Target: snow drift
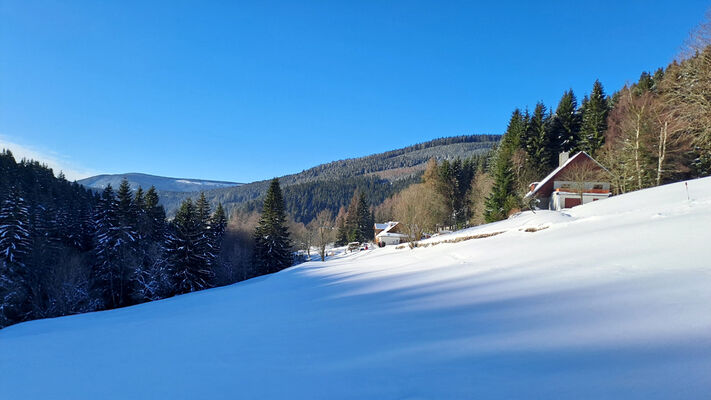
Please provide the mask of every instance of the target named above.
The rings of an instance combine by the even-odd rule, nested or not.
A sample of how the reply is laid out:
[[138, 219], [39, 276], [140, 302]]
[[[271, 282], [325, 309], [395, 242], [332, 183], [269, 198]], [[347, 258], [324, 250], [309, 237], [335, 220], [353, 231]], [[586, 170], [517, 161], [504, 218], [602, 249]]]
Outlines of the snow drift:
[[[639, 398], [711, 399], [711, 178], [688, 182], [689, 199], [683, 182], [641, 191], [574, 208], [566, 212], [525, 212], [511, 219], [430, 239], [430, 246], [412, 250], [389, 247], [301, 265], [276, 274], [225, 287], [118, 310], [23, 323], [0, 331], [0, 396], [4, 399], [236, 399], [314, 399]], [[443, 240], [489, 232], [505, 232], [488, 238], [436, 244]]]

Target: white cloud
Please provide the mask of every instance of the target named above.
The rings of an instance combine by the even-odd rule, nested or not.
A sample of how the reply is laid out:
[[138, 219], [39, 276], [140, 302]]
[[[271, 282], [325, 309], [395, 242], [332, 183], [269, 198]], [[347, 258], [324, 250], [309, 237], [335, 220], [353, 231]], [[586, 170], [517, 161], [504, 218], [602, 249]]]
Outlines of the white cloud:
[[48, 166], [53, 169], [56, 176], [60, 171], [64, 172], [67, 179], [71, 181], [88, 177], [97, 174], [97, 172], [79, 166], [68, 157], [53, 151], [40, 149], [36, 147], [20, 144], [3, 135], [0, 135], [0, 149], [9, 149], [12, 153], [17, 162], [24, 158], [35, 160]]

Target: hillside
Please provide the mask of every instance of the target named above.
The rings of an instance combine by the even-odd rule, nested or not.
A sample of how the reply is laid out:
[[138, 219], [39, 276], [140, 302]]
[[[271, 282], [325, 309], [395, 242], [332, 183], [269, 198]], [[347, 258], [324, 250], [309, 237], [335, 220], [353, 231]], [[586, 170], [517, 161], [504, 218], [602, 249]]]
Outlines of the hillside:
[[[0, 330], [0, 386], [5, 397], [28, 399], [64, 398], [79, 399], [221, 398], [300, 399], [403, 399], [542, 398], [707, 399], [711, 397], [711, 313], [711, 265], [708, 261], [708, 239], [711, 234], [711, 178], [688, 181], [688, 196], [683, 182], [644, 190], [574, 208], [568, 212], [526, 212], [508, 220], [430, 239], [428, 247], [411, 250], [390, 247], [334, 257], [326, 262], [312, 262], [238, 284], [123, 309], [24, 323]], [[440, 241], [497, 232], [493, 237], [433, 245]]]
[[124, 178], [128, 180], [133, 190], [140, 186], [146, 189], [154, 186], [158, 191], [179, 192], [196, 192], [213, 189], [237, 186], [241, 183], [196, 179], [178, 178], [174, 178], [138, 173], [128, 173], [124, 174], [103, 174], [79, 180], [78, 183], [90, 188], [97, 189], [103, 189], [109, 184], [116, 189]]
[[[280, 183], [285, 189], [285, 199], [288, 209], [300, 221], [307, 222], [319, 211], [326, 207], [337, 213], [339, 207], [347, 204], [356, 188], [362, 189], [370, 196], [369, 200], [371, 204], [377, 204], [389, 196], [418, 180], [428, 160], [433, 157], [438, 160], [464, 158], [484, 154], [501, 139], [499, 135], [469, 135], [437, 139], [395, 150], [363, 157], [336, 161], [316, 166], [298, 173], [280, 177]], [[246, 203], [259, 199], [266, 191], [269, 181], [265, 180], [233, 187], [210, 190], [205, 192], [207, 198], [215, 205], [220, 202], [229, 210], [245, 206]], [[167, 192], [160, 192], [161, 201], [171, 215], [185, 198], [194, 197], [194, 194]], [[307, 199], [320, 199], [320, 204], [310, 205]], [[328, 196], [317, 196], [316, 193], [332, 193]], [[256, 205], [246, 205], [250, 209], [254, 209]]]

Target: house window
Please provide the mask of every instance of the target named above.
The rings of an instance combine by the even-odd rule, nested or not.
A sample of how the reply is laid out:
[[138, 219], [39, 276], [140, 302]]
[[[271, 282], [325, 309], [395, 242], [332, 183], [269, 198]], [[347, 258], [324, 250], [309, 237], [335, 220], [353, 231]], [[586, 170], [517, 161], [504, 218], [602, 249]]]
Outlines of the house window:
[[561, 184], [560, 188], [562, 188], [567, 189], [571, 187], [569, 183], [564, 183], [562, 184]]
[[601, 184], [595, 184], [592, 189], [601, 190], [603, 189], [603, 185]]

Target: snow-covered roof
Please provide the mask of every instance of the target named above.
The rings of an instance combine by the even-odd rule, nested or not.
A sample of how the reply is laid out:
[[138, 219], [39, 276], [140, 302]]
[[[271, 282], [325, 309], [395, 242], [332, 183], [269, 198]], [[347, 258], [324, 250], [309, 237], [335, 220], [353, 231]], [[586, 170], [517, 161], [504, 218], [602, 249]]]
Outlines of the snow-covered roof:
[[609, 173], [609, 171], [592, 157], [584, 151], [580, 151], [560, 165], [542, 180], [536, 183], [534, 189], [528, 192], [523, 198], [527, 198], [537, 193], [537, 191], [556, 176], [559, 172], [565, 168], [577, 158], [583, 155], [585, 156], [594, 162], [601, 168], [605, 171]]
[[396, 221], [389, 221], [385, 223], [375, 223], [374, 225], [375, 229], [383, 230], [387, 230], [391, 229], [398, 224], [400, 223]]
[[[376, 229], [382, 229], [382, 232], [378, 233], [375, 237], [383, 237], [387, 236], [394, 237], [404, 237], [408, 236], [403, 234], [390, 232], [393, 228], [399, 224], [399, 222], [393, 221], [389, 221], [389, 222], [382, 224], [375, 224]], [[383, 228], [379, 228], [379, 226], [383, 226]]]

